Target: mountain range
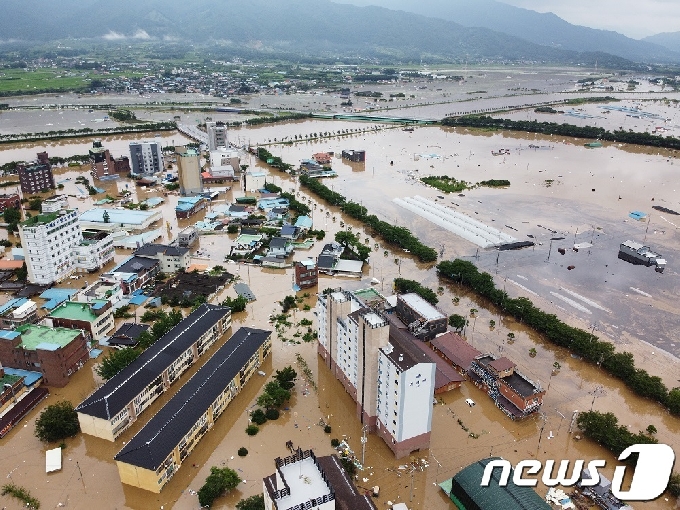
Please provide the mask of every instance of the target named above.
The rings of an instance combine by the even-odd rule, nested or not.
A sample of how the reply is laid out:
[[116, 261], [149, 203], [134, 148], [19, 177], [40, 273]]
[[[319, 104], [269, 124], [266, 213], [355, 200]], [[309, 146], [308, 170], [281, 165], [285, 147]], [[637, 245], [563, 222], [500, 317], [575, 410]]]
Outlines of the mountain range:
[[[233, 49], [244, 48], [266, 54], [316, 56], [340, 60], [351, 57], [407, 62], [490, 62], [519, 61], [541, 63], [599, 65], [603, 67], [635, 68], [635, 62], [680, 64], [680, 44], [672, 43], [671, 33], [665, 38], [637, 41], [616, 33], [572, 25], [552, 14], [543, 14], [490, 0], [371, 0], [383, 6], [365, 6], [337, 3], [325, 0], [196, 0], [189, 2], [174, 0], [58, 0], [4, 0], [6, 16], [0, 17], [0, 42], [29, 44], [81, 40], [132, 44], [154, 42], [211, 45]], [[340, 0], [365, 4], [370, 0]]]

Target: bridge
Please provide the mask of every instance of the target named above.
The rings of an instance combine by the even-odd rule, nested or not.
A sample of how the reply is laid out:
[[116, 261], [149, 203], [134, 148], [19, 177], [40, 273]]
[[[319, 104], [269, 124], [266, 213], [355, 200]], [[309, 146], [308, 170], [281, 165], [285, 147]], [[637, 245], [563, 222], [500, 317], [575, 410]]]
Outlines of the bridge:
[[424, 119], [405, 117], [389, 117], [373, 115], [361, 114], [331, 113], [311, 113], [312, 118], [329, 119], [339, 120], [360, 121], [405, 124], [411, 124], [426, 125], [439, 123], [441, 119]]

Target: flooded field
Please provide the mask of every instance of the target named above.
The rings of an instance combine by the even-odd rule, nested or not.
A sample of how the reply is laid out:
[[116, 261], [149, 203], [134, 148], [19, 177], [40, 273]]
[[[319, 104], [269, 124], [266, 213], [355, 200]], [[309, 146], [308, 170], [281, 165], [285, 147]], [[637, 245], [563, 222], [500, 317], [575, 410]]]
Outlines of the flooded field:
[[[674, 217], [651, 209], [658, 204], [680, 212], [675, 153], [607, 144], [599, 149], [585, 149], [583, 140], [420, 126], [413, 133], [383, 126], [369, 133], [335, 136], [341, 130], [374, 127], [370, 124], [324, 121], [306, 121], [231, 131], [230, 138], [268, 145], [267, 149], [293, 165], [319, 151], [367, 150], [366, 164], [348, 164], [336, 156], [331, 163], [340, 176], [324, 181], [329, 187], [362, 204], [383, 220], [407, 227], [425, 243], [443, 253], [442, 259], [467, 258], [491, 273], [512, 297], [522, 295], [573, 325], [591, 330], [636, 355], [636, 364], [661, 377], [668, 387], [678, 386], [680, 343], [677, 339], [680, 238]], [[509, 356], [522, 372], [548, 389], [541, 415], [516, 423], [507, 418], [486, 395], [469, 383], [442, 396], [434, 411], [431, 449], [413, 454], [429, 467], [409, 473], [378, 436], [369, 435], [363, 469], [356, 480], [361, 490], [380, 485], [379, 509], [389, 508], [387, 502], [404, 502], [411, 508], [443, 510], [453, 508], [436, 485], [468, 464], [488, 455], [500, 455], [514, 462], [524, 459], [606, 459], [605, 477], [613, 474], [614, 458], [606, 450], [568, 430], [574, 410], [611, 411], [634, 432], [654, 424], [658, 440], [680, 451], [680, 420], [649, 401], [637, 397], [615, 379], [541, 339], [516, 321], [498, 314], [459, 285], [440, 283], [432, 265], [425, 265], [373, 238], [362, 226], [307, 195], [291, 177], [271, 171], [273, 181], [312, 205], [315, 227], [327, 230], [326, 241], [348, 226], [375, 249], [361, 279], [320, 277], [318, 290], [340, 286], [353, 290], [368, 287], [373, 277], [381, 282], [373, 287], [389, 296], [395, 277], [413, 278], [435, 290], [440, 286], [439, 307], [446, 314], [468, 315], [471, 308], [480, 310], [466, 331], [466, 337], [477, 349]], [[44, 446], [33, 435], [35, 417], [44, 406], [63, 399], [79, 404], [100, 382], [92, 370], [97, 361], [89, 361], [64, 389], [53, 389], [49, 398], [0, 442], [0, 475], [28, 489], [47, 508], [85, 508], [94, 507], [142, 509], [155, 508], [197, 509], [197, 491], [213, 466], [230, 466], [244, 479], [236, 492], [217, 500], [213, 508], [233, 508], [238, 499], [262, 492], [262, 478], [274, 472], [274, 457], [286, 455], [285, 441], [323, 455], [331, 453], [330, 438], [344, 438], [360, 457], [361, 431], [352, 400], [316, 356], [316, 343], [286, 343], [274, 332], [273, 353], [263, 368], [267, 377], [254, 376], [159, 496], [120, 484], [113, 457], [197, 369], [193, 368], [114, 444], [82, 434], [66, 442], [62, 472], [44, 475]], [[292, 271], [223, 263], [234, 235], [205, 235], [193, 250], [194, 262], [223, 265], [251, 287], [258, 300], [233, 317], [232, 333], [242, 325], [273, 329], [267, 318], [291, 291]], [[393, 199], [418, 195], [435, 200], [522, 240], [535, 239], [536, 247], [512, 252], [485, 251], [393, 203]], [[313, 371], [317, 391], [301, 377], [286, 410], [276, 422], [267, 422], [256, 437], [246, 436], [247, 412], [273, 371], [295, 363], [299, 353]], [[163, 241], [170, 241], [182, 227], [204, 218], [205, 212], [180, 222], [173, 215], [178, 196], [136, 186], [124, 180], [93, 183], [113, 196], [127, 186], [139, 201], [150, 196], [163, 196]], [[669, 261], [664, 274], [616, 259], [619, 243], [629, 239], [644, 241]], [[472, 183], [490, 179], [509, 179], [508, 189], [477, 188], [449, 196], [419, 183], [420, 175], [446, 175]], [[86, 153], [91, 141], [79, 140], [75, 145], [0, 147], [0, 163], [30, 157], [44, 148], [53, 156]], [[54, 180], [64, 184], [63, 194], [76, 195], [78, 170], [59, 170]], [[323, 140], [280, 145], [273, 141], [320, 132], [331, 133]], [[314, 318], [315, 295], [303, 299], [313, 310], [294, 310], [290, 322]], [[103, 139], [114, 156], [127, 150], [128, 137]], [[637, 509], [675, 509], [675, 501], [660, 500], [632, 505]], [[103, 194], [81, 200], [69, 197], [69, 205], [86, 211]], [[294, 260], [317, 256], [324, 242], [318, 242], [309, 250], [297, 250]], [[243, 195], [236, 182], [234, 188], [218, 197], [217, 205]], [[640, 222], [627, 216], [632, 210], [648, 213], [648, 221]], [[20, 506], [4, 496], [0, 501], [8, 510]], [[250, 156], [241, 163], [269, 170]], [[592, 243], [589, 249], [571, 251], [573, 243]], [[333, 427], [330, 436], [318, 425], [321, 418]], [[164, 143], [182, 138], [176, 133], [163, 135]], [[237, 295], [230, 285], [217, 298]], [[242, 445], [250, 451], [244, 459], [235, 454]], [[457, 420], [480, 438], [471, 439]], [[301, 327], [293, 327], [283, 335], [289, 339]], [[463, 401], [470, 397], [478, 404], [470, 409]], [[118, 249], [116, 262], [131, 253]], [[513, 344], [506, 342], [509, 331], [516, 335]], [[533, 346], [538, 352], [534, 359], [528, 353]], [[552, 375], [555, 360], [562, 368]], [[565, 239], [549, 244], [554, 235]], [[502, 147], [508, 154], [493, 156]]]

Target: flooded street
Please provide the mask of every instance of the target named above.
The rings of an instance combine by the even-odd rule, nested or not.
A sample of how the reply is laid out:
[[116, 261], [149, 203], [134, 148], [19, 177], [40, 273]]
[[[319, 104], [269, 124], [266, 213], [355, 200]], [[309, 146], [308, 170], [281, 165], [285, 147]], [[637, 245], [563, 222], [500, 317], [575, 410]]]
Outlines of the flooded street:
[[[266, 144], [269, 151], [294, 165], [320, 151], [335, 151], [332, 166], [340, 175], [323, 183], [385, 220], [409, 228], [422, 242], [443, 253], [442, 259], [465, 258], [494, 275], [495, 282], [513, 297], [525, 296], [570, 324], [589, 330], [635, 355], [637, 365], [662, 378], [669, 389], [679, 385], [680, 369], [679, 310], [680, 219], [651, 209], [657, 204], [680, 212], [676, 154], [656, 149], [605, 144], [603, 148], [587, 149], [584, 140], [420, 126], [410, 133], [391, 125], [311, 120], [229, 131], [231, 142]], [[451, 503], [436, 485], [469, 464], [489, 455], [500, 455], [514, 463], [524, 459], [607, 459], [604, 475], [611, 479], [616, 459], [603, 448], [568, 431], [574, 410], [613, 411], [621, 423], [636, 432], [654, 424], [657, 439], [680, 452], [680, 419], [670, 415], [658, 405], [634, 395], [621, 382], [546, 341], [511, 318], [504, 317], [458, 285], [440, 282], [432, 264], [424, 264], [376, 239], [359, 224], [301, 190], [297, 181], [248, 156], [241, 163], [270, 172], [273, 182], [312, 206], [314, 228], [326, 230], [326, 240], [294, 253], [294, 261], [316, 256], [335, 233], [350, 226], [363, 242], [375, 248], [360, 280], [319, 275], [318, 291], [341, 286], [349, 290], [367, 288], [376, 277], [375, 289], [390, 296], [394, 277], [411, 278], [440, 293], [438, 307], [446, 314], [468, 315], [471, 308], [480, 310], [465, 332], [467, 340], [479, 350], [509, 357], [523, 373], [547, 388], [542, 415], [513, 423], [471, 382], [442, 395], [434, 409], [431, 448], [413, 455], [430, 466], [412, 473], [405, 468], [408, 458], [397, 461], [379, 436], [369, 434], [364, 465], [356, 483], [361, 490], [380, 485], [379, 509], [388, 509], [388, 500], [424, 510], [451, 509]], [[233, 508], [239, 499], [262, 492], [262, 478], [275, 472], [274, 457], [287, 455], [286, 441], [324, 456], [332, 452], [330, 438], [344, 439], [361, 458], [361, 428], [352, 399], [317, 356], [316, 343], [283, 342], [305, 328], [297, 325], [303, 318], [315, 321], [315, 288], [291, 314], [293, 326], [281, 334], [273, 333], [273, 353], [262, 368], [267, 377], [254, 376], [159, 495], [121, 484], [113, 457], [200, 367], [194, 366], [114, 443], [81, 434], [66, 441], [61, 472], [44, 474], [44, 446], [33, 435], [35, 418], [45, 406], [66, 398], [77, 406], [101, 382], [92, 372], [97, 360], [89, 361], [63, 389], [52, 389], [49, 397], [0, 442], [0, 475], [32, 492], [44, 508], [197, 509], [197, 492], [213, 465], [235, 468], [244, 481], [235, 492], [217, 500], [213, 508]], [[272, 330], [268, 315], [280, 311], [279, 301], [292, 292], [293, 269], [271, 269], [223, 262], [235, 234], [203, 235], [192, 249], [193, 262], [222, 266], [249, 285], [258, 299], [234, 317], [230, 334], [243, 325]], [[516, 251], [483, 250], [403, 208], [392, 200], [418, 195], [436, 201], [523, 240], [535, 240], [537, 246]], [[72, 207], [87, 211], [94, 201], [128, 188], [136, 202], [155, 195], [164, 198], [160, 243], [172, 240], [182, 228], [204, 218], [209, 209], [183, 221], [175, 219], [176, 194], [138, 187], [126, 179], [93, 183], [107, 192], [79, 201], [75, 179], [82, 171], [65, 168], [54, 173]], [[246, 436], [247, 413], [274, 371], [292, 364], [299, 373], [294, 395], [279, 420], [265, 423], [257, 436]], [[92, 140], [81, 139], [50, 145], [0, 146], [0, 163], [32, 158], [44, 149], [52, 155], [86, 154]], [[619, 244], [628, 239], [645, 242], [669, 261], [663, 274], [616, 259]], [[509, 179], [508, 189], [477, 188], [450, 195], [421, 184], [419, 176], [446, 175], [472, 183], [490, 179]], [[104, 138], [102, 143], [115, 157], [125, 153], [132, 136]], [[366, 164], [348, 163], [339, 158], [342, 150], [366, 150]], [[637, 509], [674, 509], [676, 502], [663, 499], [632, 505]], [[244, 194], [237, 182], [211, 206], [229, 203]], [[317, 389], [305, 381], [295, 357], [300, 354], [312, 371]], [[274, 143], [313, 133], [329, 133], [315, 142]], [[187, 142], [180, 133], [162, 133], [163, 146]], [[403, 109], [403, 115], [427, 115], [434, 107]], [[214, 301], [237, 296], [231, 284]], [[1, 496], [0, 507], [19, 508], [18, 502]], [[643, 223], [628, 217], [633, 210], [649, 215]], [[591, 243], [592, 247], [573, 252], [573, 243]], [[132, 253], [118, 248], [116, 263]], [[324, 434], [320, 419], [332, 425], [332, 433]], [[340, 130], [370, 130], [338, 137]], [[242, 458], [235, 453], [243, 445], [250, 453]], [[672, 106], [665, 117], [674, 118], [678, 109]], [[213, 353], [227, 340], [226, 336], [210, 349]], [[468, 397], [478, 404], [470, 409], [464, 402]], [[509, 331], [516, 335], [513, 344], [506, 342]], [[553, 375], [553, 362], [558, 361], [562, 368]], [[547, 489], [539, 484], [537, 493], [543, 497]], [[471, 439], [462, 425], [480, 437]], [[534, 359], [528, 353], [533, 346], [538, 352]], [[503, 147], [508, 154], [492, 155]], [[550, 244], [551, 236], [565, 237]]]

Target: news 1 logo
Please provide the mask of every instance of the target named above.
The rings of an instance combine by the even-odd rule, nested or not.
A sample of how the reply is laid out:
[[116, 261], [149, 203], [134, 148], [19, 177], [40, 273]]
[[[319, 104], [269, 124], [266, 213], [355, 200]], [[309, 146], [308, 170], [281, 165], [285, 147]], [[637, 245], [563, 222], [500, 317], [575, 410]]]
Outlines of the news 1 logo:
[[[636, 452], [638, 456], [629, 490], [622, 491], [623, 480], [626, 470], [633, 468], [620, 465], [616, 467], [611, 485], [612, 494], [619, 499], [631, 501], [650, 501], [660, 496], [666, 489], [672, 473], [675, 457], [673, 449], [666, 444], [635, 444], [625, 449], [617, 459], [623, 461]], [[514, 468], [513, 481], [516, 486], [536, 487], [539, 478], [524, 478], [525, 475], [537, 475], [542, 471], [541, 481], [548, 487], [560, 486], [571, 487], [580, 481], [581, 486], [597, 486], [600, 482], [600, 475], [597, 469], [606, 467], [606, 460], [592, 460], [586, 465], [591, 478], [581, 480], [585, 460], [575, 460], [572, 472], [568, 474], [570, 461], [566, 460], [561, 461], [556, 475], [553, 479], [554, 460], [547, 460], [544, 465], [538, 460], [522, 460]], [[494, 468], [502, 468], [498, 486], [506, 486], [512, 469], [511, 463], [503, 459], [489, 461], [485, 468], [481, 483], [483, 487], [489, 486]]]

